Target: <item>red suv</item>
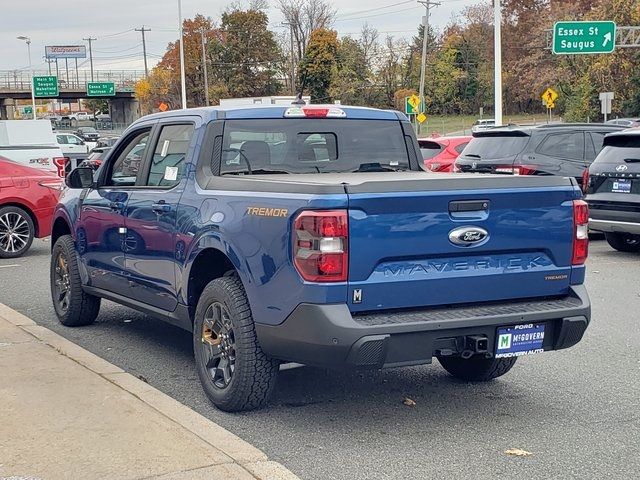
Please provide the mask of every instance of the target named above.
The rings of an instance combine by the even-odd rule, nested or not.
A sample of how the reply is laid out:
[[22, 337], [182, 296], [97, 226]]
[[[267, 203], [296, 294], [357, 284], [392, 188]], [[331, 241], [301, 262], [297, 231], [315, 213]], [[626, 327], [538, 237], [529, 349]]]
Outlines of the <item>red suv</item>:
[[425, 167], [426, 170], [437, 172], [453, 172], [455, 161], [473, 137], [471, 136], [454, 136], [448, 137], [423, 138], [418, 140], [420, 149], [422, 153]]
[[50, 235], [53, 212], [58, 200], [63, 183], [62, 179], [56, 175], [40, 169], [31, 168], [0, 157], [0, 258], [14, 258], [23, 255], [30, 247], [34, 237], [42, 238]]

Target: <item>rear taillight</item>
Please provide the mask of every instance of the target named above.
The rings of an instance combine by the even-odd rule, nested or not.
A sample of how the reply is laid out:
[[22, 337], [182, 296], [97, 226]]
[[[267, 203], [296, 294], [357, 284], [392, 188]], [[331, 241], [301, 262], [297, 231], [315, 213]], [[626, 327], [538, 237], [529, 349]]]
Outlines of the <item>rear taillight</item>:
[[66, 157], [53, 157], [53, 162], [57, 170], [57, 173], [60, 178], [64, 178], [65, 176], [65, 166], [67, 159]]
[[329, 211], [304, 211], [299, 214], [294, 221], [293, 241], [293, 254], [295, 267], [304, 280], [311, 282], [345, 282], [348, 277], [348, 218], [346, 210], [331, 210]]
[[588, 204], [582, 200], [573, 200], [573, 217], [574, 235], [573, 244], [572, 265], [581, 265], [585, 263], [588, 255], [588, 229], [589, 213]]

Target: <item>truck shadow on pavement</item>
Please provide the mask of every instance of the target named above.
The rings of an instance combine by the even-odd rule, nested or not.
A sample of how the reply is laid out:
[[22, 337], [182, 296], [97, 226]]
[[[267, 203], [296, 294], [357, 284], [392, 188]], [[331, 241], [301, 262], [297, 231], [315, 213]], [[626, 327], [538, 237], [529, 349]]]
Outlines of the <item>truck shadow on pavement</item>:
[[[241, 416], [248, 420], [281, 417], [291, 423], [302, 414], [305, 425], [314, 419], [325, 428], [330, 428], [334, 421], [339, 420], [335, 427], [341, 430], [348, 426], [361, 429], [363, 420], [367, 422], [369, 428], [386, 428], [386, 420], [393, 419], [394, 425], [409, 429], [412, 422], [429, 420], [430, 428], [445, 427], [453, 421], [489, 415], [497, 421], [510, 419], [523, 413], [513, 413], [513, 404], [525, 405], [530, 414], [548, 414], [551, 407], [541, 395], [536, 397], [534, 389], [522, 387], [519, 370], [526, 370], [527, 359], [522, 359], [512, 372], [499, 379], [486, 383], [469, 383], [457, 380], [447, 374], [435, 359], [432, 365], [367, 371], [337, 371], [304, 366], [282, 370], [271, 401], [265, 409], [237, 414], [227, 414], [216, 409], [204, 396], [195, 372], [191, 334], [180, 329], [121, 307], [116, 307], [100, 317], [94, 327], [89, 327], [95, 334], [111, 338], [113, 346], [106, 355], [111, 361], [195, 410], [234, 431], [232, 419]], [[145, 358], [144, 365], [131, 369], [132, 357]], [[126, 350], [117, 346], [120, 335], [128, 337]], [[405, 405], [405, 399], [411, 400], [415, 405]]]

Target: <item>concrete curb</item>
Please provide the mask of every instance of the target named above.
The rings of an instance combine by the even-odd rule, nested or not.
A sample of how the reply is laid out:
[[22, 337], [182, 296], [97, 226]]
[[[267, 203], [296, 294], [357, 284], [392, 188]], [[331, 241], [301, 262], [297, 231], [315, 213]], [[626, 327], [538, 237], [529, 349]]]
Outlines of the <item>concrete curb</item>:
[[[32, 320], [0, 302], [0, 317], [89, 370], [134, 396], [147, 405], [229, 457], [240, 466], [236, 471], [242, 473], [236, 478], [264, 480], [299, 480], [297, 476], [278, 463], [269, 460], [263, 452], [242, 439], [134, 376], [46, 328], [38, 325]], [[186, 476], [179, 478], [191, 478], [186, 471]], [[233, 477], [230, 469], [229, 478]]]

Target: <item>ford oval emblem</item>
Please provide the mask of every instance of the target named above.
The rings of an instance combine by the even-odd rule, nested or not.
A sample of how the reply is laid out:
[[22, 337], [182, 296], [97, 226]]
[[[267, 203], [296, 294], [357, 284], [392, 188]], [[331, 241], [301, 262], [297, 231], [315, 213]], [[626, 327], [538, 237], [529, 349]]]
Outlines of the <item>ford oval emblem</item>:
[[456, 245], [466, 247], [479, 245], [487, 241], [489, 237], [489, 233], [483, 228], [474, 226], [467, 226], [454, 229], [449, 234], [449, 240]]
[[621, 164], [616, 167], [616, 171], [621, 172], [623, 172], [627, 170], [628, 169], [627, 165]]

